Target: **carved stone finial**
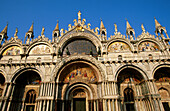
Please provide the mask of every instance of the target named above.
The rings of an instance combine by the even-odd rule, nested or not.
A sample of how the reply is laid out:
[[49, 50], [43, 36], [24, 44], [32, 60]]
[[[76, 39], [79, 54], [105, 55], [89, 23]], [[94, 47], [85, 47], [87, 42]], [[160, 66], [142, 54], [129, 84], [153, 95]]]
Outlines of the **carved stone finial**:
[[73, 20], [75, 27], [77, 24], [77, 20], [75, 19]]
[[97, 26], [95, 29], [95, 33], [98, 35], [99, 28]]
[[89, 22], [87, 25], [88, 27], [86, 28], [90, 29], [91, 24]]
[[143, 34], [144, 32], [145, 34], [145, 29], [143, 25], [143, 23], [141, 26]]
[[82, 25], [84, 25], [86, 21], [86, 19], [83, 19], [82, 21]]
[[68, 26], [68, 30], [70, 31], [72, 27], [70, 23]]
[[62, 29], [60, 30], [61, 36], [64, 34], [64, 29]]

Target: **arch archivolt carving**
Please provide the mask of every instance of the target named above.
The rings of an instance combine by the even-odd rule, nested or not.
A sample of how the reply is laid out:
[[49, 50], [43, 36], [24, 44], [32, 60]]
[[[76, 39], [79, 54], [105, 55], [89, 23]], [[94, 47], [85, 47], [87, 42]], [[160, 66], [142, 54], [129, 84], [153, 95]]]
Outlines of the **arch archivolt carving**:
[[41, 80], [42, 82], [44, 78], [43, 73], [40, 69], [35, 68], [31, 67], [26, 67], [28, 68], [21, 68], [14, 72], [14, 74], [12, 76], [10, 81], [12, 82], [16, 82], [15, 81], [19, 76], [25, 72], [30, 71], [34, 71], [38, 73], [41, 78]]
[[65, 66], [66, 68], [66, 64], [68, 64], [72, 62], [81, 62], [89, 65], [93, 67], [99, 72], [98, 75], [99, 73], [98, 77], [98, 81], [102, 81], [105, 77], [106, 73], [105, 75], [105, 72], [102, 67], [96, 59], [92, 57], [88, 56], [70, 56], [70, 57], [62, 59], [59, 63], [60, 64], [57, 64], [52, 73], [53, 74], [51, 80], [58, 82], [59, 82], [59, 80], [61, 73], [64, 68]]
[[139, 66], [133, 65], [129, 65], [131, 64], [127, 65], [122, 65], [118, 67], [115, 71], [115, 75], [114, 73], [115, 77], [114, 75], [114, 80], [117, 81], [117, 79], [121, 71], [127, 68], [131, 68], [136, 70], [143, 76], [144, 80], [148, 80], [149, 78], [146, 70], [143, 69], [138, 67]]

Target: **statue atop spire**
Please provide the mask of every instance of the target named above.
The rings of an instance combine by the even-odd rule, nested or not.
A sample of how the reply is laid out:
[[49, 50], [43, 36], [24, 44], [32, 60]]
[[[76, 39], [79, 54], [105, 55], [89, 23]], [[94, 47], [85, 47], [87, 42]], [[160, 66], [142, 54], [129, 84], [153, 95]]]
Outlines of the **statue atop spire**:
[[18, 38], [17, 33], [18, 35], [18, 28], [16, 28], [14, 36], [16, 38]]
[[142, 23], [141, 27], [142, 29], [142, 33], [145, 33], [145, 29]]
[[117, 26], [118, 25], [114, 24], [115, 29], [115, 33], [119, 32], [118, 31]]
[[81, 23], [81, 12], [79, 10], [78, 15], [78, 23], [82, 24]]
[[78, 15], [78, 20], [81, 20], [81, 12], [79, 10]]
[[45, 35], [44, 34], [45, 28], [43, 27], [41, 32], [41, 36]]

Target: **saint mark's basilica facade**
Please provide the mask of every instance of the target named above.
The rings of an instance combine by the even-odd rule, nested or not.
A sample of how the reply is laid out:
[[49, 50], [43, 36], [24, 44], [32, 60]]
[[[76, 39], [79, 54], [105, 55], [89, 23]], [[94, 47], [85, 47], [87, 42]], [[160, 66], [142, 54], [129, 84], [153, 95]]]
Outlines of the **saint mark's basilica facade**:
[[67, 30], [59, 29], [59, 24], [58, 22], [52, 34], [52, 40], [49, 40], [44, 34], [45, 29], [43, 28], [40, 36], [34, 39], [33, 24], [32, 25], [27, 33], [26, 32], [24, 43], [17, 37], [18, 29], [16, 29], [15, 35], [8, 40], [7, 31], [8, 24], [0, 34], [0, 110], [3, 111], [170, 111], [170, 47], [169, 43], [170, 39], [165, 28], [155, 19], [155, 24], [156, 30], [154, 35], [147, 32], [142, 23], [141, 28], [142, 28], [140, 36], [135, 36], [135, 31], [126, 19], [126, 35], [122, 35], [118, 30], [116, 24], [114, 24], [115, 28], [114, 34], [107, 38], [107, 32], [101, 19], [100, 28], [91, 29], [91, 23], [85, 24], [86, 20], [81, 18], [81, 13], [79, 10], [78, 15], [78, 19], [74, 19], [74, 24], [69, 24]]

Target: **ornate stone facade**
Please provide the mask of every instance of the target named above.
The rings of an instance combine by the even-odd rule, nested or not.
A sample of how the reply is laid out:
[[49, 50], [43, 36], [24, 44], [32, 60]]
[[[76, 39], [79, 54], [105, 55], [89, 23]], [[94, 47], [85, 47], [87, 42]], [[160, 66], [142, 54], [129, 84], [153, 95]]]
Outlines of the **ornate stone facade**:
[[142, 23], [142, 34], [137, 37], [136, 38], [134, 29], [130, 25], [128, 21], [127, 22], [126, 36], [121, 34], [118, 30], [115, 23], [115, 34], [107, 38], [107, 33], [102, 20], [101, 23], [100, 28], [91, 29], [91, 24], [85, 24], [86, 20], [81, 18], [81, 12], [78, 12], [78, 20], [74, 19], [74, 25], [68, 24], [68, 30], [60, 29], [58, 21], [55, 30], [54, 28], [52, 41], [45, 37], [45, 28], [42, 29], [41, 35], [34, 40], [33, 23], [25, 37], [24, 44], [17, 36], [18, 29], [16, 29], [14, 36], [7, 40], [7, 25], [0, 34], [0, 40], [1, 44], [0, 49], [0, 110], [3, 111], [80, 111], [78, 110], [85, 111], [169, 111], [170, 101], [170, 52], [169, 38], [166, 29], [160, 25], [155, 18], [156, 33], [156, 37], [146, 32]]

